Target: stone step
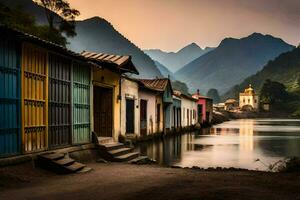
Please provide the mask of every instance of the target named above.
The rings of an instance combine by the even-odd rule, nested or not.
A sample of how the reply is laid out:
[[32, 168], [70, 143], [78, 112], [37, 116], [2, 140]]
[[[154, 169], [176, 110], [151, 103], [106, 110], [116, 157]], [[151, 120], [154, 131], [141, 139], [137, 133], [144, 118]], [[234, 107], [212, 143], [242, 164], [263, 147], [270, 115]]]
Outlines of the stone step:
[[82, 168], [82, 169], [77, 171], [76, 173], [86, 173], [92, 171], [92, 168], [89, 167], [86, 167]]
[[121, 143], [108, 143], [103, 145], [106, 149], [108, 151], [116, 150], [117, 149], [124, 148], [125, 145]]
[[50, 154], [46, 154], [40, 155], [40, 157], [45, 159], [52, 160], [58, 160], [64, 158], [64, 154], [54, 153], [48, 153]]
[[120, 156], [114, 157], [114, 161], [119, 162], [127, 162], [138, 157], [139, 155], [140, 154], [136, 152], [132, 152], [132, 153], [125, 154]]
[[130, 153], [133, 149], [132, 148], [128, 148], [124, 147], [124, 148], [117, 149], [109, 151], [108, 151], [111, 155], [115, 157]]
[[56, 164], [64, 166], [65, 165], [70, 165], [74, 163], [76, 161], [70, 158], [64, 158], [62, 159], [56, 160], [54, 161]]
[[76, 172], [84, 168], [85, 167], [87, 166], [81, 163], [75, 162], [72, 164], [64, 167], [71, 172]]
[[128, 163], [131, 164], [149, 164], [154, 163], [156, 162], [152, 160], [147, 156], [140, 156], [136, 158], [129, 161]]
[[114, 142], [114, 139], [111, 137], [99, 137], [97, 138], [99, 143], [99, 144], [103, 144], [112, 143]]

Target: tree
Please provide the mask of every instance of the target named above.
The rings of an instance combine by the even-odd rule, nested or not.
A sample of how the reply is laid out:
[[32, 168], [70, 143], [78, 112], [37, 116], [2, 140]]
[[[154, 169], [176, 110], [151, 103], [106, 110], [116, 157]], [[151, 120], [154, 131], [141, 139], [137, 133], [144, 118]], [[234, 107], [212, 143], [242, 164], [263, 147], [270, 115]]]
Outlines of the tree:
[[31, 34], [37, 31], [37, 27], [35, 23], [35, 18], [32, 16], [22, 11], [22, 10], [20, 7], [12, 8], [6, 6], [0, 3], [0, 24], [6, 25], [13, 28], [17, 29], [21, 31], [26, 32]]
[[213, 89], [211, 89], [208, 91], [206, 96], [214, 100], [212, 101], [215, 103], [220, 103], [221, 100], [217, 89], [211, 88]]
[[[54, 39], [55, 39], [55, 35], [58, 36], [62, 36], [62, 32], [63, 33], [67, 35], [65, 36], [72, 37], [76, 36], [75, 27], [75, 18], [81, 14], [78, 10], [71, 8], [69, 3], [65, 0], [34, 0], [35, 3], [43, 7], [44, 7], [45, 12], [49, 26], [49, 37], [54, 35]], [[57, 42], [65, 46], [67, 43], [66, 38], [63, 42], [63, 37], [57, 37], [61, 40]]]
[[288, 92], [286, 91], [286, 87], [281, 83], [267, 79], [263, 85], [260, 92], [260, 98], [262, 102], [271, 103], [269, 104], [283, 103], [287, 101], [289, 96]]

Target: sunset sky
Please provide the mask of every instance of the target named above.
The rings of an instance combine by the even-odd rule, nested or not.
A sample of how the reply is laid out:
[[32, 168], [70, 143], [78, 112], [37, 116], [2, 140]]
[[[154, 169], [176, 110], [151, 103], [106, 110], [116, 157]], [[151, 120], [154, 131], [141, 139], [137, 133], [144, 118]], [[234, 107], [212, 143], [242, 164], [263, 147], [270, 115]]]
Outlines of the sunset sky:
[[300, 44], [300, 0], [115, 0], [69, 0], [72, 6], [82, 11], [79, 19], [85, 19], [94, 16], [99, 16], [104, 18], [113, 24], [116, 29], [142, 49], [157, 48], [168, 51], [176, 51], [189, 43], [196, 42], [200, 47], [213, 46], [217, 46], [223, 38], [228, 37], [240, 38], [255, 32], [270, 34], [283, 39], [291, 44], [296, 45]]

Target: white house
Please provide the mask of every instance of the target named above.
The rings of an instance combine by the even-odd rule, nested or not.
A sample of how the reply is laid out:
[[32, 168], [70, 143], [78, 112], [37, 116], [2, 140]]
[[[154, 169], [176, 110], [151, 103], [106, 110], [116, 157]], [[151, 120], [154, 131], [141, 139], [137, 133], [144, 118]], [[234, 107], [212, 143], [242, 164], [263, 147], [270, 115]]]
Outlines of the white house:
[[120, 123], [121, 129], [121, 134], [124, 136], [131, 136], [129, 137], [135, 136], [139, 136], [139, 125], [140, 127], [139, 121], [140, 117], [139, 102], [139, 86], [137, 81], [124, 77], [122, 77], [121, 82], [121, 119]]
[[193, 125], [194, 125], [198, 122], [197, 117], [197, 99], [194, 99], [193, 97], [183, 94], [181, 94], [181, 105], [182, 113], [181, 111], [182, 118], [181, 116], [182, 122], [182, 127], [187, 127]]

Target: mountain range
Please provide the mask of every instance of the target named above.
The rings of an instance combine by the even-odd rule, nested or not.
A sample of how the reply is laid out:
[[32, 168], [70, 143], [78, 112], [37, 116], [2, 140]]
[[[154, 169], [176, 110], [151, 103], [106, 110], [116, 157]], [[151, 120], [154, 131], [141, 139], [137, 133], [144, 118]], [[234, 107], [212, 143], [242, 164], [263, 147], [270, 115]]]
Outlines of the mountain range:
[[78, 52], [85, 50], [104, 53], [122, 55], [131, 55], [133, 62], [140, 73], [139, 78], [149, 78], [162, 77], [161, 73], [156, 66], [153, 60], [134, 44], [117, 31], [109, 22], [102, 18], [98, 17], [94, 17], [92, 18], [76, 22], [76, 30], [77, 36], [68, 39], [70, 43], [68, 47], [72, 50]]
[[[161, 73], [156, 66], [153, 60], [134, 44], [126, 38], [120, 33], [107, 21], [99, 17], [94, 17], [92, 18], [76, 22], [76, 29], [77, 35], [73, 38], [68, 38], [69, 43], [68, 48], [78, 53], [84, 50], [97, 52], [102, 53], [114, 54], [121, 55], [131, 55], [133, 62], [140, 73], [139, 78], [149, 78], [162, 77]], [[46, 24], [47, 20], [45, 14], [44, 8], [37, 5], [31, 0], [0, 0], [0, 2], [9, 7], [15, 6], [20, 6], [27, 12], [34, 15], [38, 24]]]
[[175, 80], [176, 79], [174, 75], [174, 73], [173, 73], [165, 66], [159, 62], [155, 60], [154, 59], [155, 64], [159, 70], [163, 77], [167, 78], [168, 76], [171, 80]]
[[262, 69], [264, 65], [281, 54], [294, 49], [294, 46], [288, 44], [279, 38], [276, 38], [270, 35], [265, 35], [258, 33], [254, 33], [241, 39], [227, 38], [222, 41], [218, 47], [189, 63], [175, 73], [176, 78], [188, 85], [191, 90], [200, 89], [201, 93], [206, 93], [209, 89], [214, 88], [218, 90], [220, 94], [223, 94], [236, 84], [241, 83], [244, 79]]
[[265, 80], [270, 79], [270, 80], [279, 82], [284, 84], [289, 92], [296, 92], [300, 94], [300, 49], [299, 47], [289, 52], [284, 53], [277, 57], [275, 60], [268, 62], [268, 64], [264, 66], [262, 70], [251, 76], [245, 79], [242, 83], [235, 86], [230, 90], [223, 95], [223, 99], [232, 98], [237, 98], [240, 92], [244, 90], [250, 83], [253, 87], [258, 93], [261, 88], [265, 81]]
[[154, 49], [144, 50], [145, 53], [149, 55], [152, 59], [157, 61], [166, 67], [172, 72], [174, 73], [180, 69], [180, 68], [189, 63], [195, 59], [199, 57], [212, 50], [213, 48], [208, 47], [204, 49], [200, 48], [196, 43], [192, 43], [177, 51], [179, 52], [165, 52], [159, 49]]

